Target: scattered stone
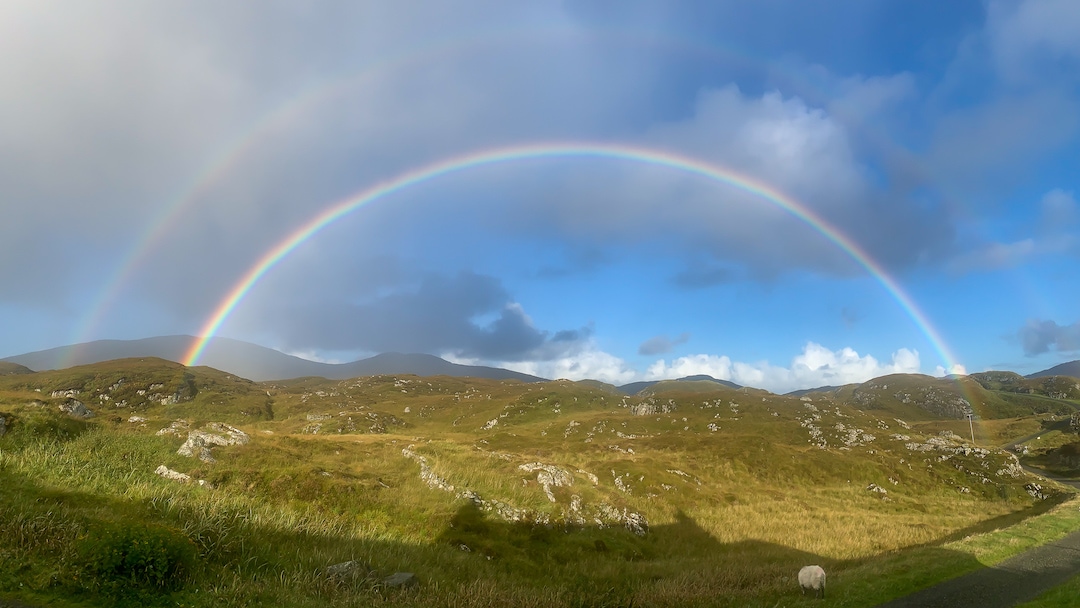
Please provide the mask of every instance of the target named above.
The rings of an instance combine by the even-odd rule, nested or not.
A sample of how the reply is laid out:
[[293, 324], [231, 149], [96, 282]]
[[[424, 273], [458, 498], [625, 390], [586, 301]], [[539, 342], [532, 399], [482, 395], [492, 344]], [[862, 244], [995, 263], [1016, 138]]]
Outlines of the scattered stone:
[[128, 422], [131, 423], [142, 423], [146, 422], [146, 418], [138, 416], [134, 416], [129, 417]]
[[187, 483], [191, 481], [191, 477], [189, 475], [172, 470], [164, 465], [160, 465], [155, 471], [156, 474], [170, 480], [178, 481], [183, 483]]
[[422, 469], [420, 474], [422, 481], [432, 489], [438, 489], [449, 492], [454, 492], [454, 486], [439, 476], [433, 471], [428, 463], [426, 458], [413, 451], [409, 447], [403, 448], [402, 453], [404, 457], [417, 461]]
[[878, 485], [874, 483], [870, 483], [866, 488], [867, 491], [874, 492], [880, 494], [883, 500], [887, 498], [887, 490]]
[[158, 431], [156, 435], [162, 436], [169, 434], [181, 436], [189, 430], [190, 424], [185, 420], [179, 419], [172, 422], [169, 426]]
[[413, 573], [405, 572], [397, 572], [381, 580], [381, 585], [387, 589], [403, 589], [417, 586], [419, 581]]
[[81, 391], [78, 389], [68, 389], [64, 390], [56, 390], [51, 392], [50, 396], [54, 398], [75, 397], [73, 396], [79, 395]]
[[366, 564], [357, 560], [350, 560], [348, 561], [339, 563], [328, 566], [325, 571], [326, 578], [332, 582], [339, 584], [351, 583], [359, 579], [367, 579], [373, 570]]
[[88, 409], [81, 401], [72, 398], [59, 406], [60, 411], [73, 416], [81, 418], [89, 418], [94, 416], [93, 412]]

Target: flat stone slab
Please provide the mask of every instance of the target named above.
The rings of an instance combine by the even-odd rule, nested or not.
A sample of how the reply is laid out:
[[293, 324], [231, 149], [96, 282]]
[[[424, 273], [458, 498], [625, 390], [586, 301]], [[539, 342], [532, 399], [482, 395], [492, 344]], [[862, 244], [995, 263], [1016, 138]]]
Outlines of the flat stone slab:
[[397, 572], [387, 577], [382, 580], [382, 586], [385, 588], [408, 588], [418, 585], [418, 580], [413, 573], [403, 572]]

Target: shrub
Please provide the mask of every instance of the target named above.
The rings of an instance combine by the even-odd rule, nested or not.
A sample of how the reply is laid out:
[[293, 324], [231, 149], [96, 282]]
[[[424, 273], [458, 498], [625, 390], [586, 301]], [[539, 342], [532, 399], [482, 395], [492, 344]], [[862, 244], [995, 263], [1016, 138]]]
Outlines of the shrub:
[[111, 523], [92, 528], [76, 542], [75, 576], [79, 585], [93, 592], [113, 597], [131, 596], [150, 591], [170, 591], [181, 588], [193, 569], [196, 559], [196, 548], [190, 540], [177, 530], [154, 524], [138, 524], [130, 526]]

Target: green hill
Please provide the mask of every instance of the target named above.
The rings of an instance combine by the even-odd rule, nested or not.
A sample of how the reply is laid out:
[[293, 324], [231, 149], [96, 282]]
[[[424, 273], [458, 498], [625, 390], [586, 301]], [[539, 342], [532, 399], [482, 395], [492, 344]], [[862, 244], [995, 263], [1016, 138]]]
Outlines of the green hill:
[[969, 376], [986, 389], [1021, 394], [1039, 395], [1061, 400], [1080, 400], [1080, 378], [1061, 375], [1043, 375], [1027, 378], [1011, 372], [1001, 372], [995, 371], [975, 374]]

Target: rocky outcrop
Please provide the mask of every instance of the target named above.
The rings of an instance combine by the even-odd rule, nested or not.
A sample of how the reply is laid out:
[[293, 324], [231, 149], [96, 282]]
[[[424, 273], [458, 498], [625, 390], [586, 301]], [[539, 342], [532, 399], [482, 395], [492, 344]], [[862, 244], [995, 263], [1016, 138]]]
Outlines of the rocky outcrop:
[[891, 394], [886, 393], [889, 389], [889, 384], [872, 381], [857, 387], [852, 394], [857, 408], [865, 410], [872, 410], [881, 408], [880, 402], [891, 397], [904, 404], [910, 404], [937, 416], [945, 418], [961, 419], [972, 413], [971, 405], [967, 400], [951, 391], [932, 386], [903, 387]]
[[69, 415], [81, 418], [89, 418], [94, 416], [94, 413], [85, 406], [81, 401], [72, 398], [59, 406], [59, 410]]
[[519, 465], [518, 469], [527, 472], [537, 472], [536, 480], [543, 488], [544, 493], [551, 502], [556, 502], [556, 499], [551, 489], [553, 487], [565, 487], [573, 485], [573, 477], [570, 472], [555, 466], [536, 462]]
[[632, 415], [640, 416], [657, 415], [655, 414], [669, 413], [677, 409], [677, 405], [673, 400], [669, 399], [665, 402], [658, 401], [653, 397], [649, 397], [639, 403], [626, 405]]
[[[431, 488], [454, 494], [457, 498], [469, 500], [480, 510], [490, 512], [507, 522], [549, 526], [555, 521], [551, 514], [527, 508], [519, 508], [495, 498], [485, 498], [470, 488], [459, 489], [434, 472], [425, 457], [415, 452], [411, 444], [402, 450], [403, 456], [420, 464], [422, 481]], [[637, 535], [646, 535], [649, 525], [644, 515], [604, 503], [594, 507], [586, 507], [580, 496], [572, 495], [568, 509], [563, 508], [563, 520], [566, 525], [581, 525], [588, 515], [598, 526], [621, 525]], [[554, 494], [550, 491], [550, 487], [568, 486], [572, 484], [572, 474], [563, 469], [542, 463], [529, 463], [518, 467], [529, 472], [538, 471], [537, 480], [543, 485], [542, 479], [548, 482], [545, 491], [551, 501], [556, 502]], [[579, 470], [595, 484], [599, 481], [595, 475]]]
[[190, 430], [186, 442], [178, 449], [177, 454], [189, 457], [196, 457], [205, 462], [211, 463], [215, 461], [210, 451], [210, 447], [219, 446], [246, 445], [250, 440], [247, 434], [234, 427], [221, 423], [209, 423], [201, 430]]

